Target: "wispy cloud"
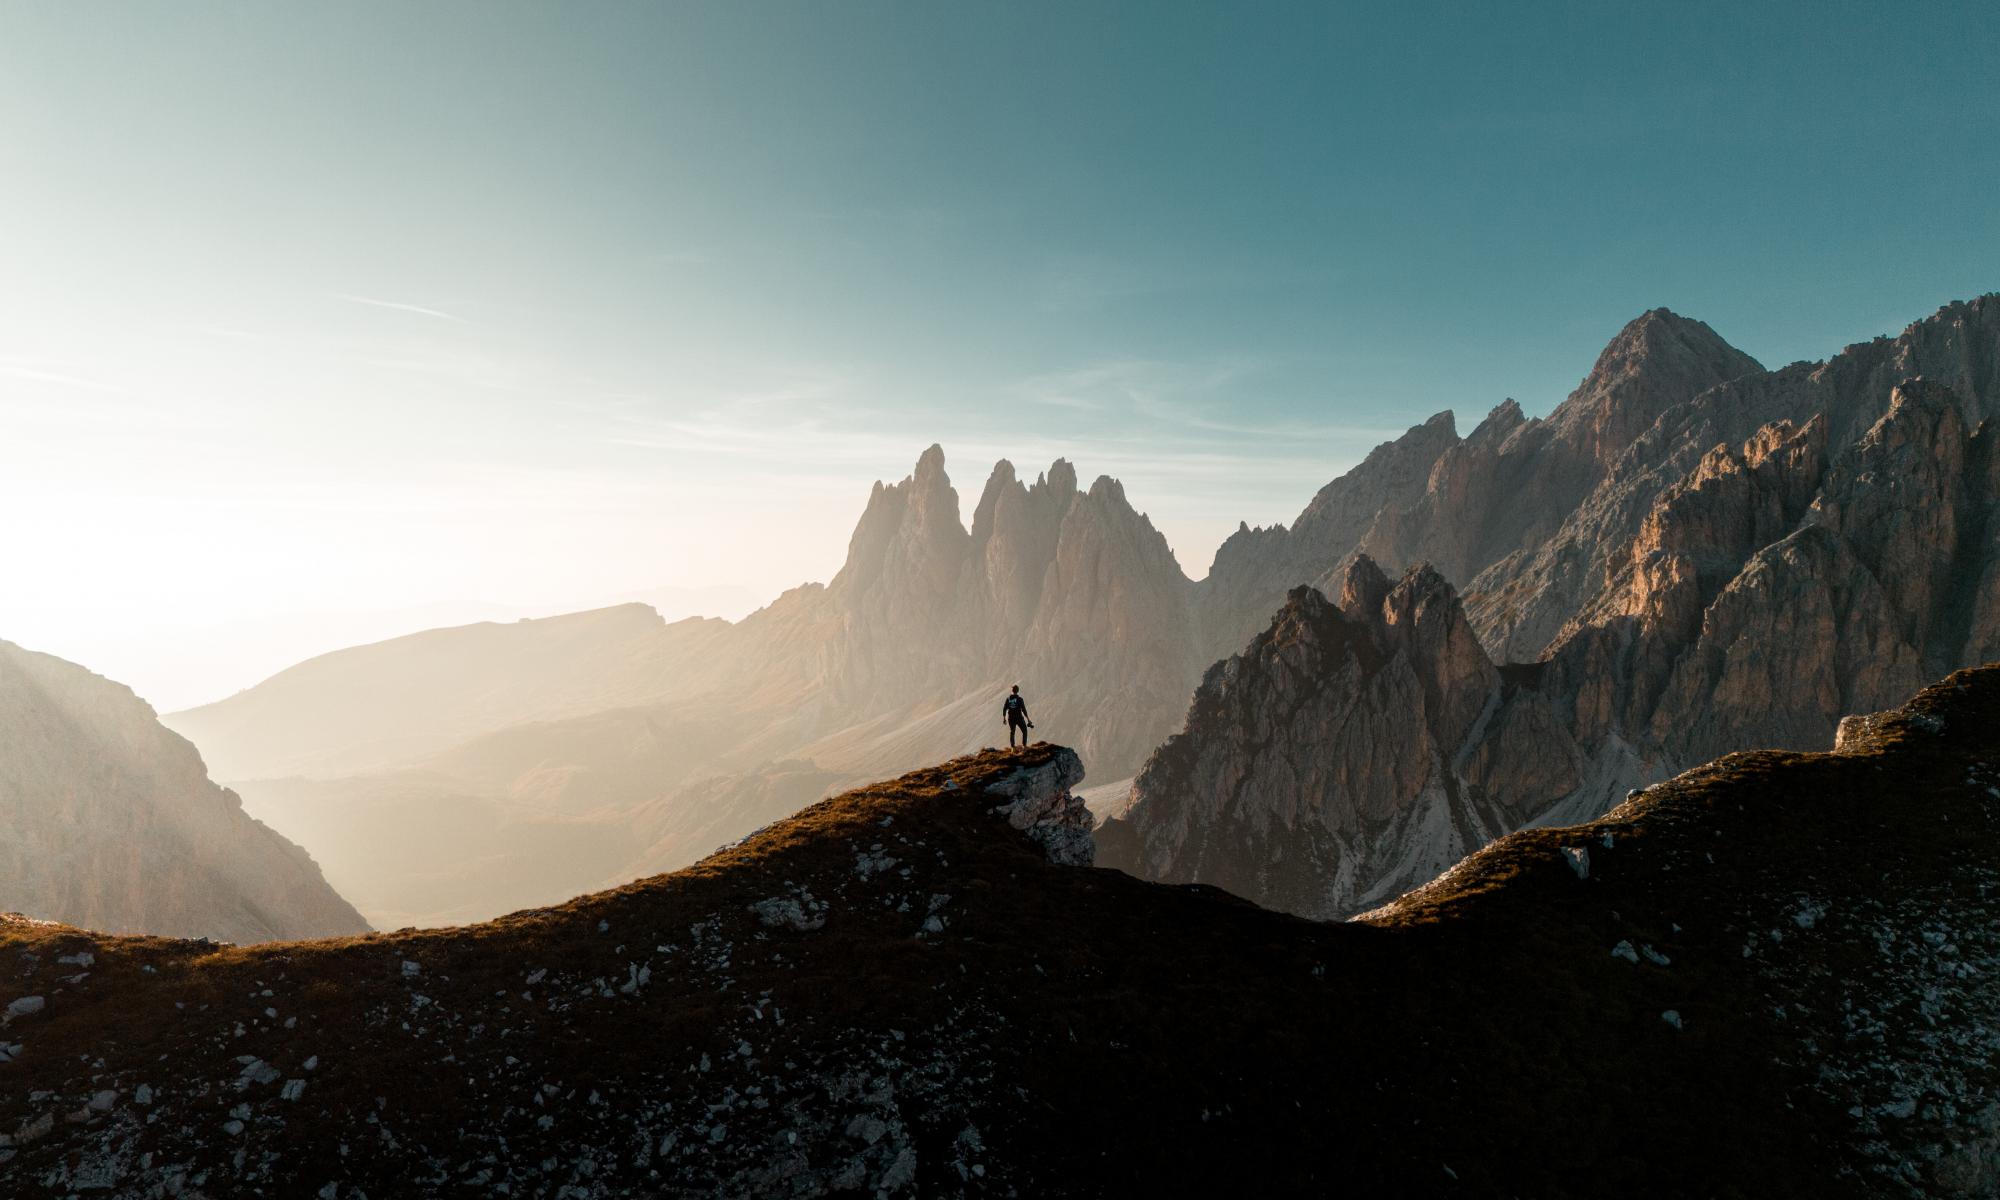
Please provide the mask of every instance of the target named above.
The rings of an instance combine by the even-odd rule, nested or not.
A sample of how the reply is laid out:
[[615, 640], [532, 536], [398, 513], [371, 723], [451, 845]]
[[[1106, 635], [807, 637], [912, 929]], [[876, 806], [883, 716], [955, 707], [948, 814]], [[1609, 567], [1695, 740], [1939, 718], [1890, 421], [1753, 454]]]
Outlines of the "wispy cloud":
[[439, 309], [408, 303], [345, 293], [333, 293], [333, 297], [350, 303], [415, 314], [462, 324], [472, 324], [465, 318]]
[[0, 375], [24, 380], [113, 395], [130, 395], [126, 389], [98, 380], [67, 372], [50, 370], [14, 363], [0, 363]]

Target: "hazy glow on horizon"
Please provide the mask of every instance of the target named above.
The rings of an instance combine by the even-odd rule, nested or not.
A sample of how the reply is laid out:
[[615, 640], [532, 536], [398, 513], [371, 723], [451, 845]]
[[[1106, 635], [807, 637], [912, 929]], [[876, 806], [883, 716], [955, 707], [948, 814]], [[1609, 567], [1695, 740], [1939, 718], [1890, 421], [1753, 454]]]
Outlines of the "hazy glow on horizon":
[[[1715, 10], [1708, 19], [1576, 9], [1388, 14], [1272, 6], [1249, 18], [1206, 7], [436, 5], [9, 7], [0, 19], [0, 556], [0, 637], [80, 661], [170, 708], [217, 698], [305, 655], [414, 628], [654, 597], [667, 612], [741, 611], [836, 570], [872, 479], [903, 477], [926, 444], [942, 442], [966, 518], [996, 457], [1031, 477], [1057, 456], [1122, 479], [1196, 577], [1237, 521], [1289, 521], [1319, 485], [1408, 424], [1453, 407], [1464, 430], [1509, 394], [1538, 414], [1562, 398], [1622, 321], [1658, 303], [1701, 318], [1768, 364], [1824, 354], [2000, 284], [2000, 227], [1993, 40], [1951, 36], [1959, 22]], [[1880, 65], [1922, 61], [1921, 89]]]

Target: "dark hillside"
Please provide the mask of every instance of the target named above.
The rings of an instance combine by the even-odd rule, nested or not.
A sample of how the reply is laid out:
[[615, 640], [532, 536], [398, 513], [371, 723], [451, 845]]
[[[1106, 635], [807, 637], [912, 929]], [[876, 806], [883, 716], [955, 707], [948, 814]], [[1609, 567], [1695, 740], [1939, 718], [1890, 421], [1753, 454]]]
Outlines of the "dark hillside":
[[1991, 1194], [1996, 1183], [1994, 971], [2000, 971], [1993, 822], [2000, 802], [2000, 668], [1956, 674], [1895, 715], [1852, 730], [1839, 754], [1738, 754], [1650, 790], [1592, 825], [1509, 836], [1418, 893], [1353, 923], [1320, 924], [1267, 912], [1203, 886], [1171, 887], [1053, 861], [1078, 858], [1075, 756], [1054, 746], [965, 758], [824, 801], [684, 871], [471, 927], [248, 947], [101, 935], [18, 919], [1, 927], [0, 1165], [7, 1195], [552, 1196], [914, 1194], [1712, 1195]]

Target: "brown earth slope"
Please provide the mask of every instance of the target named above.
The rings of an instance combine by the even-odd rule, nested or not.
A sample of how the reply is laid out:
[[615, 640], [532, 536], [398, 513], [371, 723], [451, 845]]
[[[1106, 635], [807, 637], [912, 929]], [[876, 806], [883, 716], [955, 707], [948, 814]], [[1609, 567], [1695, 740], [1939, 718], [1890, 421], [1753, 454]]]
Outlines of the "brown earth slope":
[[241, 948], [105, 935], [19, 920], [0, 926], [0, 1172], [11, 1195], [563, 1196], [900, 1194], [1091, 1195], [1139, 1193], [1798, 1196], [1993, 1194], [2000, 1181], [1996, 1053], [2000, 667], [1955, 674], [1896, 713], [1846, 729], [1838, 753], [1740, 753], [1653, 788], [1591, 825], [1508, 836], [1421, 891], [1354, 923], [1319, 924], [1260, 910], [1209, 888], [1159, 885], [1069, 863], [1088, 851], [1068, 789], [1082, 774], [1074, 756], [1055, 747], [974, 756], [824, 801], [685, 871], [474, 927]]

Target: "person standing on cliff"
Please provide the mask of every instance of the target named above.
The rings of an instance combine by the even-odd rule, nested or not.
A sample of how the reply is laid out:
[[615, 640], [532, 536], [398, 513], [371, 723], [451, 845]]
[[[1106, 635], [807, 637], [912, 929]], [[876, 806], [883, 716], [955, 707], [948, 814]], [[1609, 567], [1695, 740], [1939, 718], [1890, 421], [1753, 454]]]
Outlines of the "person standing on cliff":
[[1010, 750], [1015, 747], [1015, 731], [1019, 731], [1021, 748], [1025, 748], [1030, 740], [1028, 731], [1034, 727], [1029, 717], [1024, 699], [1020, 695], [1019, 685], [1014, 685], [1010, 693], [1003, 702], [1003, 721], [1007, 724]]

